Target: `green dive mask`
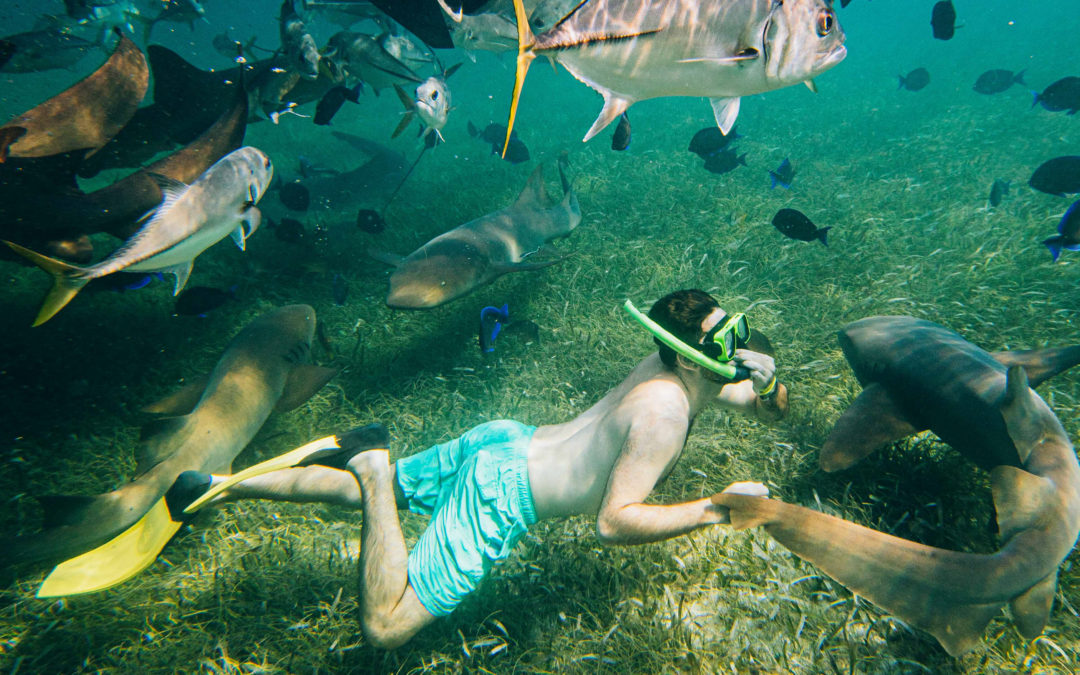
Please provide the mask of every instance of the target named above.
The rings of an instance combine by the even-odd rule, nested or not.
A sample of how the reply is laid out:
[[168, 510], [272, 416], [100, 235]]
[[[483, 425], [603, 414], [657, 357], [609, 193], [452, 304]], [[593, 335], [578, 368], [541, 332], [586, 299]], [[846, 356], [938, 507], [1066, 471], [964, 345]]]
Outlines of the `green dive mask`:
[[[744, 345], [749, 336], [749, 328], [745, 315], [740, 313], [729, 317], [706, 335], [707, 343], [701, 349], [690, 346], [662, 327], [635, 307], [629, 299], [624, 302], [624, 309], [653, 335], [664, 344], [696, 364], [732, 381], [740, 381], [749, 378], [749, 371], [730, 362], [734, 355], [735, 349]], [[712, 357], [705, 351], [712, 352]]]

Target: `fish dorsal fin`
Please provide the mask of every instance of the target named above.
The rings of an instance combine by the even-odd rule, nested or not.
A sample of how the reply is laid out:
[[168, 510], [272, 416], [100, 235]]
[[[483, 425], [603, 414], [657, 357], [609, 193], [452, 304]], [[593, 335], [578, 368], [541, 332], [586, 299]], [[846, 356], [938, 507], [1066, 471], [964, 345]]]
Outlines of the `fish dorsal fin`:
[[1026, 464], [1029, 456], [1040, 444], [1054, 442], [1059, 440], [1068, 446], [1069, 440], [1059, 421], [1035, 392], [1029, 388], [1024, 368], [1018, 365], [1013, 365], [1008, 368], [1005, 392], [1000, 407], [1009, 435], [1012, 440], [1022, 464]]
[[515, 207], [543, 206], [547, 204], [548, 199], [543, 179], [542, 163], [539, 163], [534, 169], [521, 192], [520, 192], [513, 205]]
[[187, 282], [193, 267], [193, 259], [168, 268], [164, 268], [160, 271], [164, 273], [172, 273], [175, 277], [174, 296], [178, 295], [183, 289]]
[[182, 196], [187, 189], [188, 185], [180, 181], [165, 175], [149, 171], [145, 174], [152, 179], [162, 191], [163, 195], [163, 200], [158, 209], [159, 212], [168, 210], [172, 205], [176, 201]]
[[991, 355], [995, 360], [1008, 368], [1014, 365], [1022, 366], [1029, 381], [1029, 386], [1033, 388], [1037, 387], [1043, 382], [1080, 363], [1080, 345], [1070, 347], [1035, 350], [1007, 351], [996, 352]]
[[300, 365], [295, 367], [290, 371], [286, 383], [274, 409], [278, 412], [285, 412], [300, 406], [318, 391], [333, 377], [339, 372], [341, 368], [330, 368], [312, 365]]
[[597, 134], [626, 111], [634, 101], [631, 99], [621, 97], [608, 90], [598, 89], [604, 98], [604, 105], [599, 115], [583, 139], [585, 143]]
[[173, 417], [164, 417], [152, 420], [143, 425], [141, 429], [140, 440], [141, 446], [137, 460], [136, 477], [140, 476], [161, 462], [169, 458], [179, 446], [183, 444], [183, 439], [175, 439], [171, 437], [182, 434], [190, 433], [189, 416], [177, 416]]
[[209, 375], [202, 375], [189, 381], [186, 385], [173, 393], [157, 401], [142, 408], [142, 412], [150, 414], [166, 416], [183, 416], [193, 412], [204, 393], [209, 380]]
[[1051, 481], [1016, 467], [1001, 465], [991, 470], [991, 487], [998, 525], [1002, 541], [1006, 542], [1018, 532], [1037, 526], [1041, 520], [1046, 518], [1055, 493], [1055, 486]]
[[903, 438], [919, 431], [904, 415], [884, 387], [876, 383], [870, 383], [856, 398], [849, 408], [839, 418], [820, 452], [819, 463], [823, 470], [830, 472], [850, 467], [884, 444]]
[[1039, 636], [1048, 621], [1056, 591], [1057, 581], [1057, 568], [1026, 591], [1012, 600], [1010, 606], [1013, 618], [1021, 635], [1030, 640]]
[[77, 524], [85, 519], [85, 513], [96, 500], [94, 496], [64, 495], [44, 495], [36, 498], [43, 510], [43, 517], [42, 528], [46, 530], [64, 526]]
[[810, 91], [814, 93], [818, 93], [818, 89], [813, 79], [804, 81], [804, 83]]
[[740, 105], [740, 97], [732, 98], [712, 98], [710, 101], [714, 115], [715, 120], [723, 135], [727, 136], [735, 124], [739, 113]]

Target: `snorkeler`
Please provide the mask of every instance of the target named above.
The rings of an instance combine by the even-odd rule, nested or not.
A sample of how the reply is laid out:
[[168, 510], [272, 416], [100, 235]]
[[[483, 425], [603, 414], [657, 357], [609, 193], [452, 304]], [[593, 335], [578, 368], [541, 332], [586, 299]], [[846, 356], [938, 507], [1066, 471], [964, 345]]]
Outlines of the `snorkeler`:
[[[367, 443], [356, 455], [340, 450], [324, 460], [346, 470], [319, 465], [277, 470], [225, 486], [227, 478], [185, 474], [176, 487], [186, 483], [189, 501], [201, 492], [213, 502], [260, 498], [303, 502], [322, 501], [364, 509], [360, 549], [362, 629], [372, 645], [390, 650], [403, 644], [436, 618], [447, 615], [474, 589], [497, 561], [504, 559], [533, 524], [547, 518], [593, 514], [602, 543], [626, 545], [660, 541], [709, 525], [728, 523], [728, 512], [707, 498], [660, 506], [643, 502], [679, 459], [694, 417], [711, 402], [765, 420], [779, 420], [787, 411], [787, 389], [776, 381], [774, 358], [745, 347], [768, 341], [754, 341], [744, 314], [727, 315], [710, 295], [700, 290], [681, 290], [659, 299], [646, 317], [627, 302], [627, 311], [653, 334], [660, 350], [643, 359], [622, 382], [587, 410], [568, 422], [536, 427], [509, 420], [484, 423], [451, 440], [392, 463], [381, 442]], [[405, 508], [432, 518], [411, 552], [407, 550], [397, 511]], [[759, 483], [735, 483], [724, 490], [762, 496], [768, 491]]]

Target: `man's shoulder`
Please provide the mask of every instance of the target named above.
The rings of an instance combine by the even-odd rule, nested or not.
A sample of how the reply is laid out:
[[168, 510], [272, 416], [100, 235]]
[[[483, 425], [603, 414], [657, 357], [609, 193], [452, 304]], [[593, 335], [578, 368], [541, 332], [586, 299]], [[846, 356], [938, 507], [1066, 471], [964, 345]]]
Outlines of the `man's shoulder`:
[[640, 416], [659, 417], [673, 417], [677, 419], [688, 419], [689, 409], [689, 401], [685, 389], [677, 382], [669, 378], [651, 378], [635, 384], [621, 400], [619, 404], [621, 411], [635, 418]]

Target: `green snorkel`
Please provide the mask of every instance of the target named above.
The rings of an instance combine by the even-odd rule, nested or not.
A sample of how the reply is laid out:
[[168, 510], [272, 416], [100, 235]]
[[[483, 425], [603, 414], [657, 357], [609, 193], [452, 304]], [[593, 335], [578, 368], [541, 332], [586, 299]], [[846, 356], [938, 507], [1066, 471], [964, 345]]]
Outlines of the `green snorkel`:
[[707, 356], [700, 351], [690, 346], [662, 327], [637, 309], [628, 298], [623, 306], [626, 311], [660, 341], [694, 363], [715, 373], [733, 381], [739, 381], [749, 378], [749, 371], [730, 362], [721, 362]]

